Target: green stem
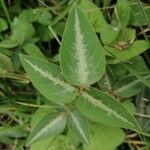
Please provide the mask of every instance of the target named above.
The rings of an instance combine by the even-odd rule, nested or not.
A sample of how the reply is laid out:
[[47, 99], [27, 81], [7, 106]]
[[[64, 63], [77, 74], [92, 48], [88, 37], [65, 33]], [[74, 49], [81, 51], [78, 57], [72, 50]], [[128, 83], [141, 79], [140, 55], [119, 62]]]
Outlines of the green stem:
[[142, 11], [146, 21], [149, 28], [150, 28], [150, 23], [145, 11], [143, 5], [140, 0], [138, 0], [138, 2]]
[[64, 10], [61, 14], [62, 15], [57, 16], [53, 21], [51, 24], [52, 27], [58, 23], [61, 19], [65, 19], [64, 20], [66, 19], [64, 18], [69, 11], [72, 6], [75, 2], [77, 3], [80, 1], [78, 0], [72, 0], [74, 1], [70, 1], [68, 4], [68, 7], [65, 9]]
[[8, 10], [4, 1], [5, 0], [0, 0], [3, 10], [6, 16], [9, 23], [10, 25], [11, 23], [10, 16]]
[[7, 72], [6, 77], [9, 78], [20, 80], [28, 80], [30, 79], [26, 77], [26, 76], [18, 74], [10, 73], [8, 73]]
[[70, 8], [71, 7], [66, 8], [61, 14], [62, 15], [57, 16], [53, 21], [51, 24], [51, 26], [53, 26], [57, 24], [62, 18], [63, 20], [65, 16], [68, 12]]

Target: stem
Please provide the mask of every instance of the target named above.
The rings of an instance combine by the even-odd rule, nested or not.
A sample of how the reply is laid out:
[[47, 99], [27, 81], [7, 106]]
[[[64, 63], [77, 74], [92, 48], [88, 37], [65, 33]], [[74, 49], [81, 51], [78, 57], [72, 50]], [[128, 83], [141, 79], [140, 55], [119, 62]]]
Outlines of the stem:
[[141, 117], [145, 118], [149, 118], [150, 120], [150, 115], [141, 114], [139, 113], [135, 113], [135, 115]]
[[146, 21], [149, 28], [150, 28], [150, 23], [145, 11], [143, 5], [140, 0], [138, 0], [138, 2], [142, 11]]
[[137, 135], [137, 133], [134, 133], [126, 135], [126, 138], [135, 138]]
[[57, 24], [61, 19], [65, 19], [64, 20], [66, 19], [64, 18], [66, 14], [67, 14], [70, 8], [70, 7], [66, 8], [61, 14], [62, 15], [57, 16], [53, 21], [51, 24], [51, 26], [53, 26]]
[[61, 44], [61, 43], [56, 33], [49, 24], [48, 28], [57, 41], [60, 46]]
[[33, 104], [21, 102], [17, 101], [19, 102], [16, 102], [17, 104], [29, 107], [40, 108], [59, 108], [57, 106], [53, 106], [39, 105]]
[[10, 25], [11, 23], [10, 16], [8, 10], [4, 1], [5, 0], [0, 0], [3, 10], [6, 16], [9, 23]]
[[134, 141], [130, 140], [126, 140], [128, 141], [124, 141], [127, 143], [137, 145], [145, 145], [148, 144], [141, 141], [140, 141], [132, 140]]

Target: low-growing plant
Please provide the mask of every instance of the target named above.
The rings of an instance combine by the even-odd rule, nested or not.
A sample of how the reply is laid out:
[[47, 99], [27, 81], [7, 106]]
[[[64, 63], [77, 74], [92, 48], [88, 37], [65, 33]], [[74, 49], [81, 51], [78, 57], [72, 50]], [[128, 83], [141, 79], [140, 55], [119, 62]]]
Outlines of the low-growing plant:
[[[149, 148], [149, 111], [148, 92], [150, 85], [150, 75], [149, 70], [140, 54], [147, 50], [149, 47], [148, 39], [144, 33], [146, 40], [137, 40], [135, 29], [128, 25], [135, 25], [137, 20], [135, 16], [131, 12], [132, 6], [130, 1], [119, 0], [108, 8], [113, 9], [108, 13], [104, 8], [103, 12], [95, 5], [91, 1], [85, 0], [70, 1], [62, 14], [52, 20], [53, 16], [48, 11], [54, 8], [48, 7], [43, 1], [38, 2], [46, 7], [34, 9], [29, 9], [19, 12], [19, 17], [14, 18], [14, 20], [11, 24], [11, 33], [7, 38], [3, 34], [9, 27], [4, 19], [0, 18], [0, 40], [0, 76], [1, 90], [0, 95], [2, 102], [0, 109], [2, 116], [2, 126], [0, 129], [0, 141], [9, 145], [14, 145], [12, 149], [23, 149], [23, 146], [32, 150], [50, 150], [52, 149], [57, 150], [61, 149], [66, 150], [115, 150], [118, 146], [124, 142], [122, 148], [126, 149], [131, 149], [141, 147], [146, 150]], [[60, 46], [58, 55], [52, 54], [48, 56], [45, 46], [53, 37]], [[9, 23], [11, 18], [8, 13], [4, 1], [2, 1], [1, 6], [3, 8]], [[148, 20], [143, 4], [139, 1], [138, 6], [139, 4]], [[102, 6], [109, 6], [109, 1], [104, 1]], [[61, 6], [67, 2], [59, 2], [61, 10]], [[139, 26], [143, 26], [144, 22], [141, 21]], [[66, 17], [67, 11], [69, 14], [66, 21]], [[125, 142], [129, 145], [127, 148]], [[56, 6], [56, 10], [60, 8]], [[107, 16], [107, 12], [111, 17]], [[110, 22], [109, 24], [106, 19]]]

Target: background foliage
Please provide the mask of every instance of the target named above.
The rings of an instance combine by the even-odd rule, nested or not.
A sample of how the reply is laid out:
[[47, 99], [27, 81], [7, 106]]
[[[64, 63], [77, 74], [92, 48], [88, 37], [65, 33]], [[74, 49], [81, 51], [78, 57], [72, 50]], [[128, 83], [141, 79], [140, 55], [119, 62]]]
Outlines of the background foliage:
[[[91, 44], [96, 53], [95, 58], [92, 62], [92, 67], [97, 69], [86, 83], [92, 87], [87, 93], [92, 95], [95, 99], [102, 98], [105, 104], [127, 118], [132, 120], [133, 115], [135, 117], [142, 130], [136, 131], [127, 124], [123, 124], [117, 120], [111, 120], [111, 116], [94, 107], [97, 103], [90, 104], [84, 100], [85, 94], [80, 95], [74, 105], [74, 100], [76, 93], [71, 93], [55, 84], [47, 84], [47, 80], [39, 76], [24, 60], [24, 58], [30, 62], [38, 64], [41, 68], [46, 70], [59, 79], [73, 85], [78, 86], [82, 83], [73, 75], [76, 73], [75, 69], [72, 75], [68, 68], [64, 67], [68, 62], [74, 65], [75, 58], [64, 51], [68, 48], [71, 49], [73, 45], [70, 41], [74, 40], [75, 33], [73, 33], [73, 16], [68, 19], [68, 15], [75, 1], [73, 0], [50, 0], [52, 1], [44, 0], [0, 0], [0, 126], [0, 149], [20, 150], [22, 149], [41, 150], [97, 150], [101, 149], [106, 150], [117, 150], [127, 149], [131, 150], [136, 149], [146, 150], [150, 149], [150, 89], [150, 74], [149, 69], [150, 61], [148, 53], [149, 48], [150, 18], [150, 7], [149, 0], [120, 0], [116, 1], [102, 0], [76, 0], [76, 2], [86, 17], [80, 15], [80, 20], [82, 25], [81, 29], [84, 30], [85, 39], [85, 43], [89, 43], [88, 61], [92, 53]], [[97, 60], [102, 57], [104, 50], [106, 61], [106, 65], [104, 60], [100, 63], [100, 68], [96, 67]], [[34, 138], [40, 130], [43, 134], [38, 139]], [[48, 124], [50, 125], [46, 131], [40, 129]], [[68, 111], [68, 107], [70, 113], [66, 118], [63, 113]], [[98, 47], [101, 47], [101, 53], [98, 53]], [[91, 26], [89, 28], [86, 22], [87, 20]], [[59, 67], [61, 62], [62, 75]], [[95, 33], [90, 30], [93, 26]], [[78, 92], [86, 87], [82, 86]], [[67, 84], [68, 89], [73, 87]], [[93, 38], [87, 37], [91, 34]], [[92, 70], [88, 63], [88, 68]], [[78, 108], [78, 110], [74, 109], [74, 106]], [[121, 102], [122, 106], [118, 107]], [[95, 72], [98, 72], [98, 77]], [[115, 103], [113, 99], [117, 100]]]

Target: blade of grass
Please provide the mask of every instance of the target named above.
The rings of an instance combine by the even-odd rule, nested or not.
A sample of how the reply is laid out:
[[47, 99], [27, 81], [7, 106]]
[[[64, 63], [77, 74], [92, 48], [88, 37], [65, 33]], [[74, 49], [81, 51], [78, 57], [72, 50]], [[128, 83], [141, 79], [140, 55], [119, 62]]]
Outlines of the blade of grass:
[[150, 29], [150, 23], [145, 11], [142, 3], [140, 0], [138, 0], [139, 5], [141, 10], [142, 11], [148, 26]]
[[4, 0], [0, 0], [3, 10], [7, 18], [9, 24], [11, 24], [11, 21], [9, 13], [5, 3]]
[[61, 43], [56, 33], [49, 24], [48, 28], [55, 38], [59, 44], [60, 46], [61, 44]]

